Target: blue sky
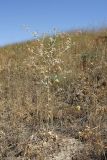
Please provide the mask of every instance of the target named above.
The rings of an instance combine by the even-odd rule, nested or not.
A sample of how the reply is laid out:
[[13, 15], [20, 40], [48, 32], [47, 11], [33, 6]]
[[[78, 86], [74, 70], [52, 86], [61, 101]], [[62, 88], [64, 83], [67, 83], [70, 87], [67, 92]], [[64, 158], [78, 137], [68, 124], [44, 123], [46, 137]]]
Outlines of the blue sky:
[[[36, 31], [40, 33], [49, 32], [50, 32], [55, 28], [60, 31], [73, 30], [71, 29], [82, 28], [94, 28], [100, 26], [106, 25], [107, 27], [107, 0], [0, 0], [0, 45], [3, 45], [22, 41], [27, 40], [32, 38], [32, 34], [30, 32]], [[29, 26], [31, 31], [27, 32], [25, 31], [23, 25]]]

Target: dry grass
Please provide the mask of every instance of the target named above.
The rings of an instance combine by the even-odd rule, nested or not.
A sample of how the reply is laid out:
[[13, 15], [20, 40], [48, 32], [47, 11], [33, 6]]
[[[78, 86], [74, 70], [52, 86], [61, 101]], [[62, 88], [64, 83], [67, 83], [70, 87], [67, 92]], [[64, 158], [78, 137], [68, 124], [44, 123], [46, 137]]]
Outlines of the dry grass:
[[[76, 138], [84, 144], [83, 157], [78, 156], [74, 159], [85, 160], [106, 159], [107, 149], [107, 132], [106, 122], [107, 104], [107, 29], [103, 30], [95, 31], [70, 32], [72, 33], [57, 34], [52, 37], [44, 37], [39, 40], [31, 41], [25, 43], [12, 45], [0, 48], [0, 145], [0, 159], [4, 160], [15, 159], [22, 159], [26, 160], [28, 159], [35, 160], [33, 159], [41, 160], [45, 159], [46, 154], [50, 154], [55, 150], [50, 150], [50, 153], [45, 152], [46, 147], [40, 142], [46, 141], [46, 135], [44, 140], [41, 138], [45, 134], [49, 137], [48, 130], [53, 130], [65, 136]], [[36, 133], [41, 140], [37, 145], [34, 144], [28, 139]], [[28, 152], [27, 148], [29, 144], [32, 151]], [[33, 147], [39, 147], [43, 146], [38, 149]], [[42, 136], [41, 136], [40, 132], [41, 130]], [[58, 140], [57, 144], [60, 144]]]

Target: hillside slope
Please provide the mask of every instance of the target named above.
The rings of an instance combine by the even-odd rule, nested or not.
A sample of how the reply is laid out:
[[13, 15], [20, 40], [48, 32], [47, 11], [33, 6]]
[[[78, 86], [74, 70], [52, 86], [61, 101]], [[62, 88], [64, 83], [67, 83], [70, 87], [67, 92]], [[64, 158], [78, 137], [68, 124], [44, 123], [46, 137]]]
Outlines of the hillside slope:
[[[64, 154], [70, 153], [69, 151], [70, 139], [75, 139], [76, 145], [79, 141], [80, 146], [78, 148], [79, 152], [69, 156], [68, 159], [73, 158], [79, 160], [95, 160], [106, 159], [107, 149], [107, 128], [106, 124], [107, 102], [107, 30], [91, 31], [86, 31], [57, 34], [52, 37], [43, 37], [38, 40], [25, 42], [26, 43], [10, 45], [0, 48], [0, 145], [0, 159], [5, 160], [13, 159], [34, 160], [44, 160], [48, 158], [47, 153], [50, 157], [53, 155], [53, 160], [57, 160], [59, 156], [63, 154], [63, 158], [67, 160], [67, 157], [65, 158]], [[54, 132], [65, 138], [65, 151], [62, 151], [64, 147], [61, 147], [64, 143], [62, 139], [50, 134]], [[81, 155], [79, 148], [82, 148]], [[71, 142], [71, 149], [73, 144]], [[67, 141], [68, 143], [68, 150], [67, 147]]]

